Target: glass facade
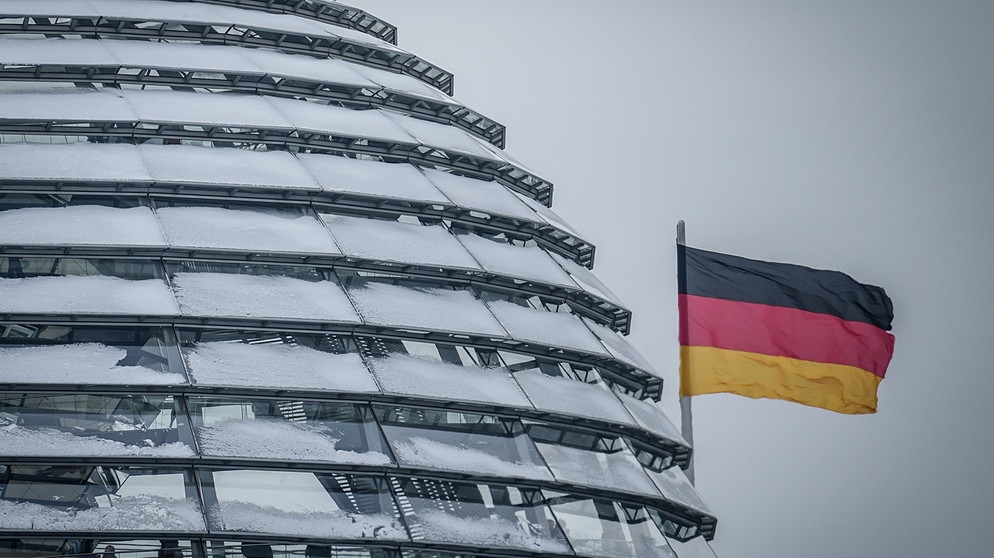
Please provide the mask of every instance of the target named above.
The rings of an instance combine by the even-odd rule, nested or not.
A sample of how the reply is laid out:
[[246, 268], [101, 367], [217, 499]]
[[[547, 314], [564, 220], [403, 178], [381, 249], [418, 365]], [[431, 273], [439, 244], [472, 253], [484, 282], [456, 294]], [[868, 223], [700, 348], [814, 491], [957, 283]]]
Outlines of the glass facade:
[[632, 314], [592, 273], [594, 248], [548, 208], [553, 186], [503, 153], [504, 127], [451, 98], [452, 75], [395, 45], [396, 29], [362, 10], [326, 0], [102, 0], [99, 5], [40, 0], [0, 4], [0, 365], [0, 557], [99, 556], [106, 558], [424, 558], [708, 556], [717, 520], [683, 475], [691, 450], [658, 407], [662, 379], [625, 340]]

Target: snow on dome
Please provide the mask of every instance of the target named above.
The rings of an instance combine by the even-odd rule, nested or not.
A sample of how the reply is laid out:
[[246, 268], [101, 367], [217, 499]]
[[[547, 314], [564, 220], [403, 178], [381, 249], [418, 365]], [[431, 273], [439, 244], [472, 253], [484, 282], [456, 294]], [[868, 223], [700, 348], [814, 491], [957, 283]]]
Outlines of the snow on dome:
[[492, 152], [484, 148], [467, 132], [461, 129], [444, 124], [426, 121], [389, 112], [382, 113], [392, 122], [423, 145], [466, 154], [488, 160], [503, 162], [501, 158]]
[[167, 498], [146, 494], [115, 498], [111, 496], [112, 505], [108, 507], [94, 507], [77, 510], [69, 510], [63, 507], [47, 506], [26, 502], [16, 502], [8, 500], [0, 500], [0, 529], [13, 529], [47, 531], [94, 531], [98, 530], [121, 531], [188, 531], [205, 532], [205, 527], [199, 505], [194, 500]]
[[255, 151], [229, 148], [202, 147], [183, 145], [144, 145], [139, 148], [155, 181], [170, 184], [196, 184], [261, 188], [274, 188], [300, 190], [319, 190], [313, 179], [290, 153], [283, 151]]
[[149, 439], [140, 445], [131, 445], [93, 435], [77, 435], [50, 428], [31, 429], [15, 425], [0, 426], [0, 443], [5, 455], [20, 456], [51, 456], [56, 457], [73, 456], [133, 456], [171, 458], [194, 457], [195, 453], [191, 447], [181, 442], [173, 442], [156, 445]]
[[117, 208], [94, 205], [81, 205], [62, 207], [32, 207], [0, 211], [0, 245], [68, 245], [145, 246], [165, 246], [165, 242], [151, 210], [146, 207]]
[[[199, 344], [183, 351], [192, 380], [199, 384], [222, 386], [265, 387], [281, 389], [324, 390], [363, 393], [374, 393], [379, 391], [374, 379], [357, 354], [331, 354], [307, 347], [281, 344], [267, 345], [255, 345], [227, 342], [212, 342]], [[273, 370], [279, 370], [280, 374], [274, 374]]]
[[173, 275], [173, 286], [183, 315], [206, 316], [296, 319], [354, 323], [360, 322], [343, 290], [337, 283], [329, 281], [308, 281], [289, 277], [249, 275], [224, 273], [195, 273], [181, 272]]
[[646, 400], [639, 400], [624, 394], [617, 394], [618, 398], [629, 411], [641, 427], [659, 436], [685, 446], [689, 446], [681, 434], [655, 402]]
[[418, 512], [416, 518], [423, 528], [425, 539], [439, 541], [451, 541], [463, 544], [518, 548], [538, 552], [569, 553], [569, 548], [563, 543], [552, 538], [543, 532], [542, 535], [526, 532], [519, 522], [513, 522], [501, 517], [463, 517], [438, 510], [426, 510]]
[[506, 337], [506, 333], [484, 304], [468, 291], [420, 287], [416, 288], [370, 282], [361, 287], [351, 287], [347, 290], [366, 324], [481, 335], [492, 337]]
[[456, 237], [476, 260], [480, 262], [486, 270], [496, 274], [508, 275], [513, 277], [577, 289], [578, 285], [553, 261], [545, 251], [536, 246], [517, 246], [497, 241], [490, 240], [474, 234], [461, 234]]
[[290, 422], [282, 419], [232, 419], [224, 420], [197, 429], [197, 435], [201, 450], [207, 456], [273, 459], [284, 461], [318, 461], [347, 464], [374, 465], [385, 465], [392, 462], [389, 456], [375, 451], [359, 452], [339, 449], [335, 447], [339, 440], [328, 425]]
[[390, 433], [392, 446], [399, 462], [403, 465], [507, 477], [541, 480], [552, 480], [552, 475], [546, 467], [521, 461], [514, 462], [506, 461], [497, 456], [490, 446], [501, 443], [515, 443], [502, 438], [495, 444], [489, 436], [475, 435], [471, 440], [477, 447], [467, 447], [466, 444], [454, 445], [415, 434], [401, 437], [400, 433], [401, 429], [396, 429]]
[[532, 222], [544, 222], [535, 212], [531, 210], [506, 188], [496, 181], [484, 180], [479, 180], [435, 169], [425, 168], [421, 170], [434, 186], [453, 202], [459, 206], [512, 217]]
[[584, 325], [580, 318], [569, 313], [540, 310], [522, 306], [508, 301], [499, 300], [486, 303], [512, 338], [595, 354], [604, 355], [608, 354], [604, 348]]
[[452, 400], [473, 401], [526, 408], [532, 406], [507, 369], [485, 369], [452, 364], [415, 356], [396, 354], [389, 357], [369, 359], [370, 367], [385, 393], [399, 394]]
[[327, 231], [316, 218], [309, 215], [297, 216], [287, 216], [256, 211], [227, 209], [212, 207], [165, 207], [155, 210], [167, 238], [172, 246], [222, 249], [277, 253], [282, 252], [299, 252], [321, 254], [336, 254], [340, 253]]
[[61, 123], [74, 122], [99, 122], [108, 121], [139, 122], [139, 118], [119, 92], [112, 89], [96, 91], [80, 89], [52, 89], [54, 90], [25, 93], [14, 92], [0, 93], [0, 120], [25, 121], [57, 121]]
[[128, 355], [128, 349], [107, 346], [97, 343], [78, 343], [80, 344], [0, 347], [0, 361], [4, 362], [0, 370], [0, 383], [37, 384], [85, 384], [108, 385], [161, 385], [186, 384], [186, 379], [180, 374], [159, 371], [141, 366], [119, 365]]
[[621, 334], [602, 325], [596, 323], [588, 319], [582, 319], [607, 349], [613, 357], [630, 364], [654, 376], [661, 377], [652, 366]]
[[110, 276], [42, 276], [36, 277], [7, 279], [0, 277], [0, 313], [47, 314], [113, 314], [136, 315], [177, 315], [177, 305], [165, 283], [159, 279], [128, 280]]
[[683, 471], [677, 465], [658, 472], [649, 470], [647, 472], [663, 495], [669, 500], [709, 515], [714, 514], [701, 498]]
[[208, 515], [212, 530], [237, 531], [345, 539], [408, 539], [405, 530], [393, 517], [385, 514], [363, 514], [340, 512], [306, 511], [291, 511], [269, 506], [232, 500], [222, 501], [209, 509]]
[[479, 270], [479, 265], [454, 236], [441, 225], [421, 225], [374, 219], [336, 215], [326, 215], [324, 220], [345, 255], [378, 261], [406, 263]]
[[405, 163], [386, 163], [331, 155], [302, 153], [297, 156], [302, 165], [310, 172], [325, 191], [354, 193], [375, 197], [380, 197], [428, 202], [450, 206], [451, 202], [422, 175], [415, 166]]
[[63, 145], [31, 144], [0, 144], [0, 179], [5, 180], [11, 179], [86, 182], [121, 182], [148, 183], [152, 181], [152, 177], [142, 158], [137, 146], [126, 144], [106, 144], [72, 143]]
[[614, 453], [605, 453], [552, 444], [536, 443], [537, 447], [556, 477], [560, 481], [600, 488], [620, 490], [626, 492], [644, 495], [657, 495], [658, 491], [639, 463], [626, 448]]
[[634, 426], [635, 422], [613, 393], [602, 387], [560, 377], [552, 377], [533, 370], [513, 373], [521, 387], [537, 409]]
[[598, 278], [588, 269], [578, 264], [571, 260], [554, 253], [549, 254], [557, 261], [576, 283], [582, 287], [584, 291], [603, 300], [621, 307], [625, 307], [624, 303]]

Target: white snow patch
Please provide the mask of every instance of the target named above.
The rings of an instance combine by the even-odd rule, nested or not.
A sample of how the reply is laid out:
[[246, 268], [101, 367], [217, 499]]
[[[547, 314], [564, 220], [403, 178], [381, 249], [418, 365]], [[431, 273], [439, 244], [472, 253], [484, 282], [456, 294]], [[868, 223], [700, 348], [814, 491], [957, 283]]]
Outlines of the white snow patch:
[[677, 465], [659, 472], [647, 470], [647, 472], [665, 498], [709, 515], [713, 513], [697, 492], [683, 471]]
[[613, 453], [604, 453], [553, 444], [537, 443], [537, 447], [558, 480], [588, 486], [618, 490], [643, 495], [656, 495], [658, 491], [634, 456], [626, 449]]
[[303, 252], [317, 254], [337, 254], [339, 251], [327, 231], [318, 220], [310, 216], [298, 216], [288, 217], [247, 210], [234, 210], [210, 207], [166, 207], [155, 210], [171, 246], [214, 248], [260, 252]]
[[294, 423], [278, 419], [230, 419], [196, 429], [201, 449], [205, 455], [230, 457], [273, 458], [288, 461], [322, 461], [326, 462], [369, 465], [384, 465], [392, 462], [387, 455], [376, 451], [360, 452], [336, 449], [336, 444], [339, 440], [331, 428], [320, 424]]
[[177, 315], [177, 308], [175, 300], [164, 282], [158, 279], [128, 280], [110, 276], [49, 276], [11, 279], [0, 277], [0, 312], [40, 314], [114, 314], [137, 315]]
[[607, 351], [577, 316], [564, 312], [553, 312], [526, 307], [503, 300], [487, 302], [490, 309], [512, 338], [547, 345], [601, 355], [608, 355]]
[[369, 281], [362, 288], [350, 288], [349, 293], [365, 323], [369, 324], [485, 335], [495, 337], [506, 337], [504, 330], [482, 302], [474, 297], [469, 291], [429, 288], [411, 288]]
[[487, 450], [486, 446], [498, 444], [514, 444], [514, 440], [506, 439], [492, 440], [488, 436], [476, 435], [473, 440], [480, 442], [483, 450], [463, 446], [457, 446], [418, 436], [397, 440], [398, 428], [391, 436], [392, 447], [399, 461], [411, 466], [433, 468], [465, 472], [472, 472], [498, 476], [545, 480], [552, 480], [551, 474], [545, 467], [520, 461], [516, 462], [505, 461]]
[[490, 546], [519, 548], [539, 552], [550, 552], [569, 553], [569, 548], [564, 544], [549, 537], [536, 535], [525, 532], [519, 525], [506, 519], [497, 517], [479, 518], [461, 517], [435, 510], [429, 510], [416, 514], [423, 527], [426, 539], [434, 541]]
[[490, 240], [473, 234], [461, 234], [456, 237], [480, 264], [489, 272], [576, 289], [578, 286], [544, 250], [536, 246], [518, 246]]
[[172, 499], [146, 494], [115, 498], [111, 507], [96, 507], [75, 511], [32, 503], [0, 500], [0, 529], [12, 529], [58, 531], [126, 531], [205, 531], [204, 521], [198, 504], [191, 500]]
[[298, 154], [298, 158], [303, 167], [310, 172], [325, 191], [344, 192], [380, 197], [433, 202], [448, 206], [452, 203], [441, 193], [412, 165], [404, 163], [387, 163], [320, 154]]
[[360, 322], [343, 290], [335, 283], [328, 281], [313, 282], [289, 277], [275, 276], [263, 276], [225, 273], [196, 273], [182, 272], [174, 275], [173, 282], [178, 302], [183, 313], [188, 315], [299, 319], [354, 323]]
[[90, 436], [80, 436], [49, 428], [30, 429], [14, 425], [0, 427], [0, 446], [6, 455], [43, 456], [141, 456], [164, 457], [191, 457], [195, 455], [193, 449], [181, 442], [173, 442], [155, 446], [149, 440], [146, 445], [127, 445], [119, 441]]
[[65, 345], [0, 347], [0, 361], [4, 362], [0, 370], [0, 383], [54, 384], [164, 385], [185, 384], [186, 380], [181, 374], [159, 371], [141, 366], [120, 366], [116, 364], [127, 356], [127, 350], [95, 343], [81, 343]]
[[513, 374], [524, 391], [538, 409], [635, 426], [634, 421], [621, 403], [612, 392], [600, 386], [562, 378], [549, 376], [534, 370], [528, 370]]
[[650, 432], [688, 447], [690, 446], [684, 439], [679, 431], [668, 418], [659, 406], [654, 401], [639, 400], [624, 394], [616, 394], [620, 401], [630, 412], [640, 426]]
[[531, 408], [530, 403], [513, 378], [506, 369], [484, 369], [457, 365], [409, 355], [393, 355], [386, 358], [369, 359], [370, 367], [385, 392], [454, 400], [479, 401], [509, 406]]
[[147, 207], [117, 208], [92, 205], [42, 208], [34, 207], [0, 211], [0, 244], [11, 245], [98, 245], [121, 246], [165, 246], [164, 240], [151, 210]]
[[343, 252], [347, 255], [379, 261], [407, 263], [477, 270], [481, 268], [463, 246], [441, 225], [421, 225], [374, 219], [336, 215], [326, 215], [324, 219]]
[[384, 514], [360, 514], [340, 512], [334, 513], [313, 511], [305, 512], [293, 512], [270, 506], [264, 506], [238, 501], [223, 501], [209, 509], [209, 518], [212, 530], [235, 531], [332, 538], [352, 539], [367, 538], [392, 539], [407, 539], [405, 529], [394, 518]]
[[379, 390], [372, 376], [358, 355], [354, 354], [336, 355], [301, 346], [284, 345], [254, 345], [225, 342], [201, 343], [183, 352], [192, 378], [197, 383], [210, 385], [308, 389], [368, 393], [375, 393]]
[[595, 335], [604, 345], [613, 357], [632, 365], [654, 376], [661, 377], [652, 366], [620, 333], [585, 318], [584, 322], [588, 325]]

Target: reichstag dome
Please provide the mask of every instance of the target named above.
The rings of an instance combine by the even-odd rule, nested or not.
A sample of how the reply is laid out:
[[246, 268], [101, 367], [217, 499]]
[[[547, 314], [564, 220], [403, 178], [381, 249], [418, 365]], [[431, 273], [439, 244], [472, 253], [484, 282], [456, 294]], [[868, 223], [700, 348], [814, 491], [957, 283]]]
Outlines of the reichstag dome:
[[262, 558], [709, 557], [716, 519], [684, 476], [691, 449], [659, 408], [660, 376], [625, 340], [631, 313], [592, 273], [594, 247], [550, 210], [553, 185], [505, 154], [503, 125], [452, 99], [452, 74], [396, 46], [396, 27], [360, 9], [327, 0], [0, 0], [0, 557], [79, 556], [110, 558]]

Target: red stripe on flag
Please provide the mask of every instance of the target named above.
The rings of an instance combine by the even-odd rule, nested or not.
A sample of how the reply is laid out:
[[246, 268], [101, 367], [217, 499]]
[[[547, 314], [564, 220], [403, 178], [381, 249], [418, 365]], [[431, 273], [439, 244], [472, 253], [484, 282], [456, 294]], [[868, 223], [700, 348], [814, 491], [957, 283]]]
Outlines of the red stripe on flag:
[[679, 343], [684, 346], [704, 346], [793, 358], [807, 361], [854, 366], [883, 378], [894, 349], [894, 336], [866, 322], [848, 321], [829, 315], [791, 308], [689, 295], [679, 295], [680, 312], [683, 317]]

